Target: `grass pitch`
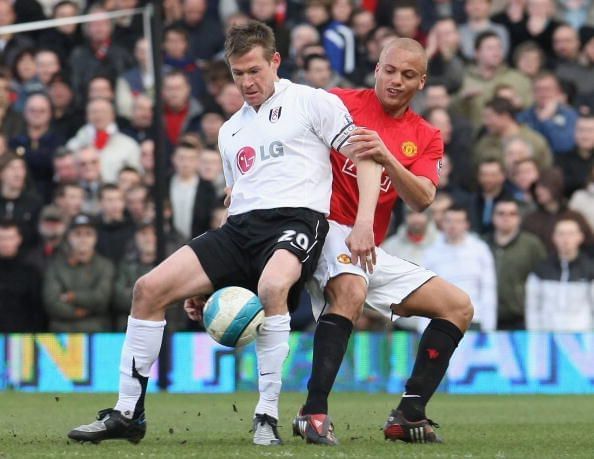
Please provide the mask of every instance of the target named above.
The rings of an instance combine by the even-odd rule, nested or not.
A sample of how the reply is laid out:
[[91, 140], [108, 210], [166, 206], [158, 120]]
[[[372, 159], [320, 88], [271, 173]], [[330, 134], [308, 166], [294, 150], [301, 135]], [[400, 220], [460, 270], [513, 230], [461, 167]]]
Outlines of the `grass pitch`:
[[32, 394], [4, 392], [0, 395], [0, 457], [149, 457], [250, 458], [254, 457], [337, 458], [401, 457], [414, 458], [594, 458], [594, 398], [590, 396], [436, 396], [430, 406], [429, 415], [443, 426], [438, 431], [447, 443], [440, 445], [414, 445], [384, 441], [381, 428], [390, 409], [398, 399], [396, 395], [349, 393], [334, 394], [331, 400], [331, 411], [340, 445], [333, 448], [306, 444], [300, 439], [291, 437], [290, 421], [305, 398], [303, 394], [282, 393], [280, 429], [285, 445], [278, 447], [257, 447], [251, 444], [251, 419], [257, 395], [249, 393], [221, 395], [189, 395], [149, 394], [147, 402], [148, 436], [137, 446], [124, 441], [105, 442], [99, 445], [75, 443], [67, 440], [66, 434], [71, 427], [92, 421], [95, 411], [113, 405], [115, 394]]

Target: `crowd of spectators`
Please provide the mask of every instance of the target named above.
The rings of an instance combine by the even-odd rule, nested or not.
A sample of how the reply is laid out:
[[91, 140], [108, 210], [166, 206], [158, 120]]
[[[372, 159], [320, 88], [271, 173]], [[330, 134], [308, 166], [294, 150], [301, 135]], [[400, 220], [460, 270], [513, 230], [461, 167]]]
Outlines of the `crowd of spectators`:
[[[397, 36], [414, 38], [426, 47], [430, 62], [426, 87], [414, 101], [414, 108], [442, 131], [446, 155], [441, 164], [441, 179], [435, 203], [424, 213], [413, 212], [398, 203], [384, 250], [425, 265], [470, 294], [475, 308], [475, 330], [535, 330], [594, 331], [594, 1], [583, 0], [163, 0], [163, 93], [156, 96], [141, 15], [98, 20], [81, 25], [65, 25], [31, 32], [0, 35], [0, 332], [88, 332], [124, 330], [135, 280], [156, 264], [153, 187], [155, 180], [153, 110], [155, 97], [162, 97], [168, 183], [164, 214], [168, 254], [191, 238], [219, 225], [223, 212], [224, 179], [217, 149], [218, 128], [244, 104], [222, 57], [225, 29], [253, 18], [272, 26], [283, 61], [279, 76], [319, 88], [373, 86], [375, 65], [384, 43]], [[0, 27], [23, 22], [142, 7], [144, 0], [0, 0]], [[197, 329], [174, 307], [167, 319], [172, 330]], [[387, 325], [369, 312], [358, 323], [361, 329], [384, 329]], [[311, 314], [304, 306], [293, 318], [295, 329], [311, 327]], [[423, 322], [402, 319], [395, 327], [417, 329]]]

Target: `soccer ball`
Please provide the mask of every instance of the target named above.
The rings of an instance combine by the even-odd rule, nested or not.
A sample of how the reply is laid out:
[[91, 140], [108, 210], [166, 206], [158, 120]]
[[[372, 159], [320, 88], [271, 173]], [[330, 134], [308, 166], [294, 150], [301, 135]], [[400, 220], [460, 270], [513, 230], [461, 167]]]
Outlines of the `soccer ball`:
[[232, 286], [220, 289], [213, 293], [207, 301], [203, 311], [203, 322], [206, 330], [211, 337], [220, 344], [230, 347], [241, 347], [253, 341], [257, 337], [258, 329], [264, 318], [264, 309], [258, 297], [251, 291], [241, 287]]

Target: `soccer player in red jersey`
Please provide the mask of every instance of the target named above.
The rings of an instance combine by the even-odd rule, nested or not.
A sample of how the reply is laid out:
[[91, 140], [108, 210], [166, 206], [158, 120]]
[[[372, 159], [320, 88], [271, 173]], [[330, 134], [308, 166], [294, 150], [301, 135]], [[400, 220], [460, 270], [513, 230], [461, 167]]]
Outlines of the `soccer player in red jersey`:
[[[355, 167], [351, 161], [332, 152], [333, 181], [329, 232], [313, 280], [308, 287], [312, 297], [313, 310], [318, 322], [314, 338], [312, 373], [308, 385], [308, 399], [293, 423], [293, 431], [311, 443], [337, 444], [328, 412], [328, 397], [343, 358], [353, 326], [366, 304], [388, 316], [422, 316], [432, 319], [421, 338], [413, 371], [399, 405], [390, 414], [384, 428], [385, 438], [410, 442], [441, 442], [433, 428], [435, 424], [426, 417], [425, 406], [442, 380], [452, 355], [472, 319], [473, 309], [468, 295], [424, 268], [388, 254], [377, 247], [372, 271], [351, 262], [345, 240], [356, 219], [358, 196]], [[344, 101], [358, 127], [348, 141], [354, 144], [353, 150], [359, 158], [371, 158], [383, 166], [384, 170], [374, 224], [375, 241], [378, 246], [385, 237], [391, 212], [398, 195], [412, 209], [421, 211], [431, 204], [435, 195], [443, 144], [439, 131], [410, 109], [409, 104], [415, 93], [423, 88], [426, 80], [427, 58], [423, 47], [413, 39], [396, 38], [383, 49], [375, 71], [376, 83], [374, 89], [356, 90], [332, 90]]]

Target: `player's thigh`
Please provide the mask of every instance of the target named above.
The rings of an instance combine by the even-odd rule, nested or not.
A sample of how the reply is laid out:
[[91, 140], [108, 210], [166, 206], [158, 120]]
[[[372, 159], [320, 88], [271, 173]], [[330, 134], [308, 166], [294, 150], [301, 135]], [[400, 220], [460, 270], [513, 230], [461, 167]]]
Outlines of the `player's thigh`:
[[162, 262], [138, 281], [134, 290], [134, 302], [140, 307], [139, 303], [152, 304], [154, 308], [161, 309], [181, 300], [194, 296], [210, 293], [214, 287], [204, 270], [200, 261], [192, 249], [187, 246], [183, 246]]
[[377, 248], [377, 264], [370, 278], [366, 302], [369, 306], [378, 311], [388, 319], [394, 319], [394, 313], [405, 316], [396, 306], [404, 303], [416, 292], [436, 276], [433, 272], [413, 263], [387, 253], [382, 248]]
[[289, 288], [285, 300], [292, 312], [298, 305], [300, 296], [305, 282], [312, 276], [319, 258], [328, 229], [328, 223], [322, 214], [308, 209], [298, 208], [293, 209], [284, 208], [258, 212], [252, 222], [252, 230], [258, 234], [250, 246], [250, 251], [253, 255], [252, 270], [259, 274], [258, 294], [262, 296], [265, 287], [269, 293], [276, 295], [281, 291], [284, 295]]
[[[330, 220], [328, 234], [325, 240], [312, 280], [307, 283], [307, 288], [311, 298], [313, 315], [317, 321], [322, 314], [331, 313], [336, 313], [345, 317], [350, 318], [357, 308], [344, 304], [340, 304], [346, 295], [341, 292], [338, 286], [349, 280], [354, 282], [348, 282], [348, 287], [358, 291], [356, 297], [352, 297], [353, 303], [361, 303], [358, 287], [366, 288], [370, 274], [364, 272], [359, 266], [351, 264], [350, 251], [346, 245], [345, 240], [352, 229], [346, 225], [342, 225]], [[325, 288], [336, 279], [337, 287], [333, 289], [334, 293], [331, 298]]]
[[439, 318], [449, 320], [456, 324], [460, 328], [464, 330], [472, 318], [472, 308], [468, 295], [462, 290], [441, 278], [436, 276], [432, 278], [414, 291], [402, 302], [393, 306], [393, 310], [398, 314], [404, 316], [409, 316], [413, 315], [431, 318]]

